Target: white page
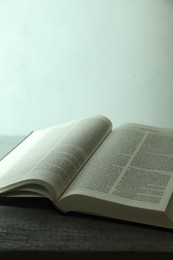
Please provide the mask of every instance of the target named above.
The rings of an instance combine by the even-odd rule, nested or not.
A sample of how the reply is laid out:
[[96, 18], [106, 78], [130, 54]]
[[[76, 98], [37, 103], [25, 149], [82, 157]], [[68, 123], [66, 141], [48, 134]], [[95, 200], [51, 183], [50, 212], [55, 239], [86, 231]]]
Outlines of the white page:
[[55, 189], [59, 195], [75, 176], [93, 153], [111, 130], [111, 124], [109, 120], [104, 117], [98, 116], [94, 117], [80, 119], [60, 126], [54, 127], [44, 130], [34, 132], [19, 146], [0, 162], [1, 182], [1, 190], [10, 188], [17, 184], [18, 185], [24, 184], [26, 180], [30, 183], [35, 183], [39, 184], [39, 182], [44, 181], [50, 185]]
[[107, 138], [90, 160], [85, 166], [64, 195], [68, 194], [68, 191], [74, 193], [87, 193], [100, 198], [120, 203], [136, 206], [149, 208], [165, 208], [172, 193], [173, 182], [173, 178], [172, 174], [173, 170], [173, 131], [166, 131], [155, 128], [146, 127], [138, 125], [128, 125], [115, 129]]

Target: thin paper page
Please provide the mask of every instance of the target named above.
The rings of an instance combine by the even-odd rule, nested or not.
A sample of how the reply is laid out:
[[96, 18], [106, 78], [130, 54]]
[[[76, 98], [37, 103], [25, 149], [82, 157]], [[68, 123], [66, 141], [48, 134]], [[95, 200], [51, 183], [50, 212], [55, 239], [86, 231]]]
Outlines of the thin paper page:
[[172, 188], [173, 178], [172, 174], [173, 170], [173, 135], [171, 131], [161, 132], [158, 130], [141, 128], [140, 126], [132, 126], [128, 125], [114, 130], [107, 138], [91, 159], [82, 170], [69, 189], [69, 192], [77, 192], [77, 189], [90, 192], [94, 195], [104, 199], [122, 203], [135, 206], [150, 207], [165, 207], [172, 193]]
[[36, 131], [20, 146], [5, 158], [0, 165], [1, 173], [1, 187], [10, 185], [18, 182], [22, 180], [43, 180], [48, 183], [50, 183], [55, 190], [57, 190], [58, 194], [68, 185], [93, 153], [111, 130], [111, 124], [106, 118], [98, 116], [100, 117], [83, 118], [61, 126], [55, 127], [41, 131]]

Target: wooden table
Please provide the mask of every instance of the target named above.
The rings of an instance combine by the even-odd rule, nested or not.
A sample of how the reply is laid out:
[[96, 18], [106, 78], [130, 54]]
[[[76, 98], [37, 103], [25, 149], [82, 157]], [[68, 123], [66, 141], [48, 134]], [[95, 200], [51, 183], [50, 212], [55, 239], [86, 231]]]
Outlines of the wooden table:
[[[143, 259], [149, 257], [155, 257], [158, 259], [173, 259], [173, 232], [166, 230], [148, 227], [148, 226], [139, 225], [98, 217], [75, 213], [71, 213], [67, 215], [61, 215], [52, 205], [48, 199], [42, 198], [32, 198], [28, 197], [8, 198], [0, 197], [0, 259], [43, 259], [91, 259], [96, 259], [97, 256], [100, 259], [126, 259], [131, 256], [134, 259]], [[12, 147], [20, 138], [12, 138], [6, 137], [2, 143], [2, 137], [0, 140], [1, 156], [3, 155], [2, 146], [5, 152]]]

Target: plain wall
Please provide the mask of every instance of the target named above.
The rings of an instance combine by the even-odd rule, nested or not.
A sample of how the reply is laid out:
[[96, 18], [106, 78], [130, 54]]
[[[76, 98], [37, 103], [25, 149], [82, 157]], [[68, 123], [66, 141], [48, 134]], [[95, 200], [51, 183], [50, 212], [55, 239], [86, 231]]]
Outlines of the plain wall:
[[103, 114], [112, 120], [114, 127], [125, 122], [134, 122], [166, 127], [173, 127], [173, 10], [173, 1], [169, 0], [61, 0], [0, 0], [0, 7], [0, 134], [26, 134], [32, 130], [47, 127], [85, 116], [89, 116], [93, 114]]

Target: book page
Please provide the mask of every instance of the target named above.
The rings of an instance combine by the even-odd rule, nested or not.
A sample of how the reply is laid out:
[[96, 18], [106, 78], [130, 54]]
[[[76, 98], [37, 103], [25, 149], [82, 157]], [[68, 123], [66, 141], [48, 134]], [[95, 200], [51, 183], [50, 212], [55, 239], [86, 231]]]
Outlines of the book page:
[[[53, 189], [50, 191], [55, 193], [54, 196], [59, 196], [66, 187], [72, 180], [95, 151], [111, 130], [111, 123], [107, 118], [100, 116], [95, 117], [83, 118], [60, 126], [49, 128], [45, 130], [35, 131], [22, 143], [0, 162], [0, 192], [4, 192], [27, 183], [29, 188], [34, 182], [37, 185], [45, 183], [47, 189]], [[27, 191], [27, 185], [23, 190]]]
[[173, 131], [133, 124], [127, 124], [114, 130], [113, 130], [82, 170], [78, 176], [69, 187], [63, 196], [76, 193], [87, 194], [87, 195], [122, 204], [151, 209], [164, 209], [169, 201], [173, 188]]

